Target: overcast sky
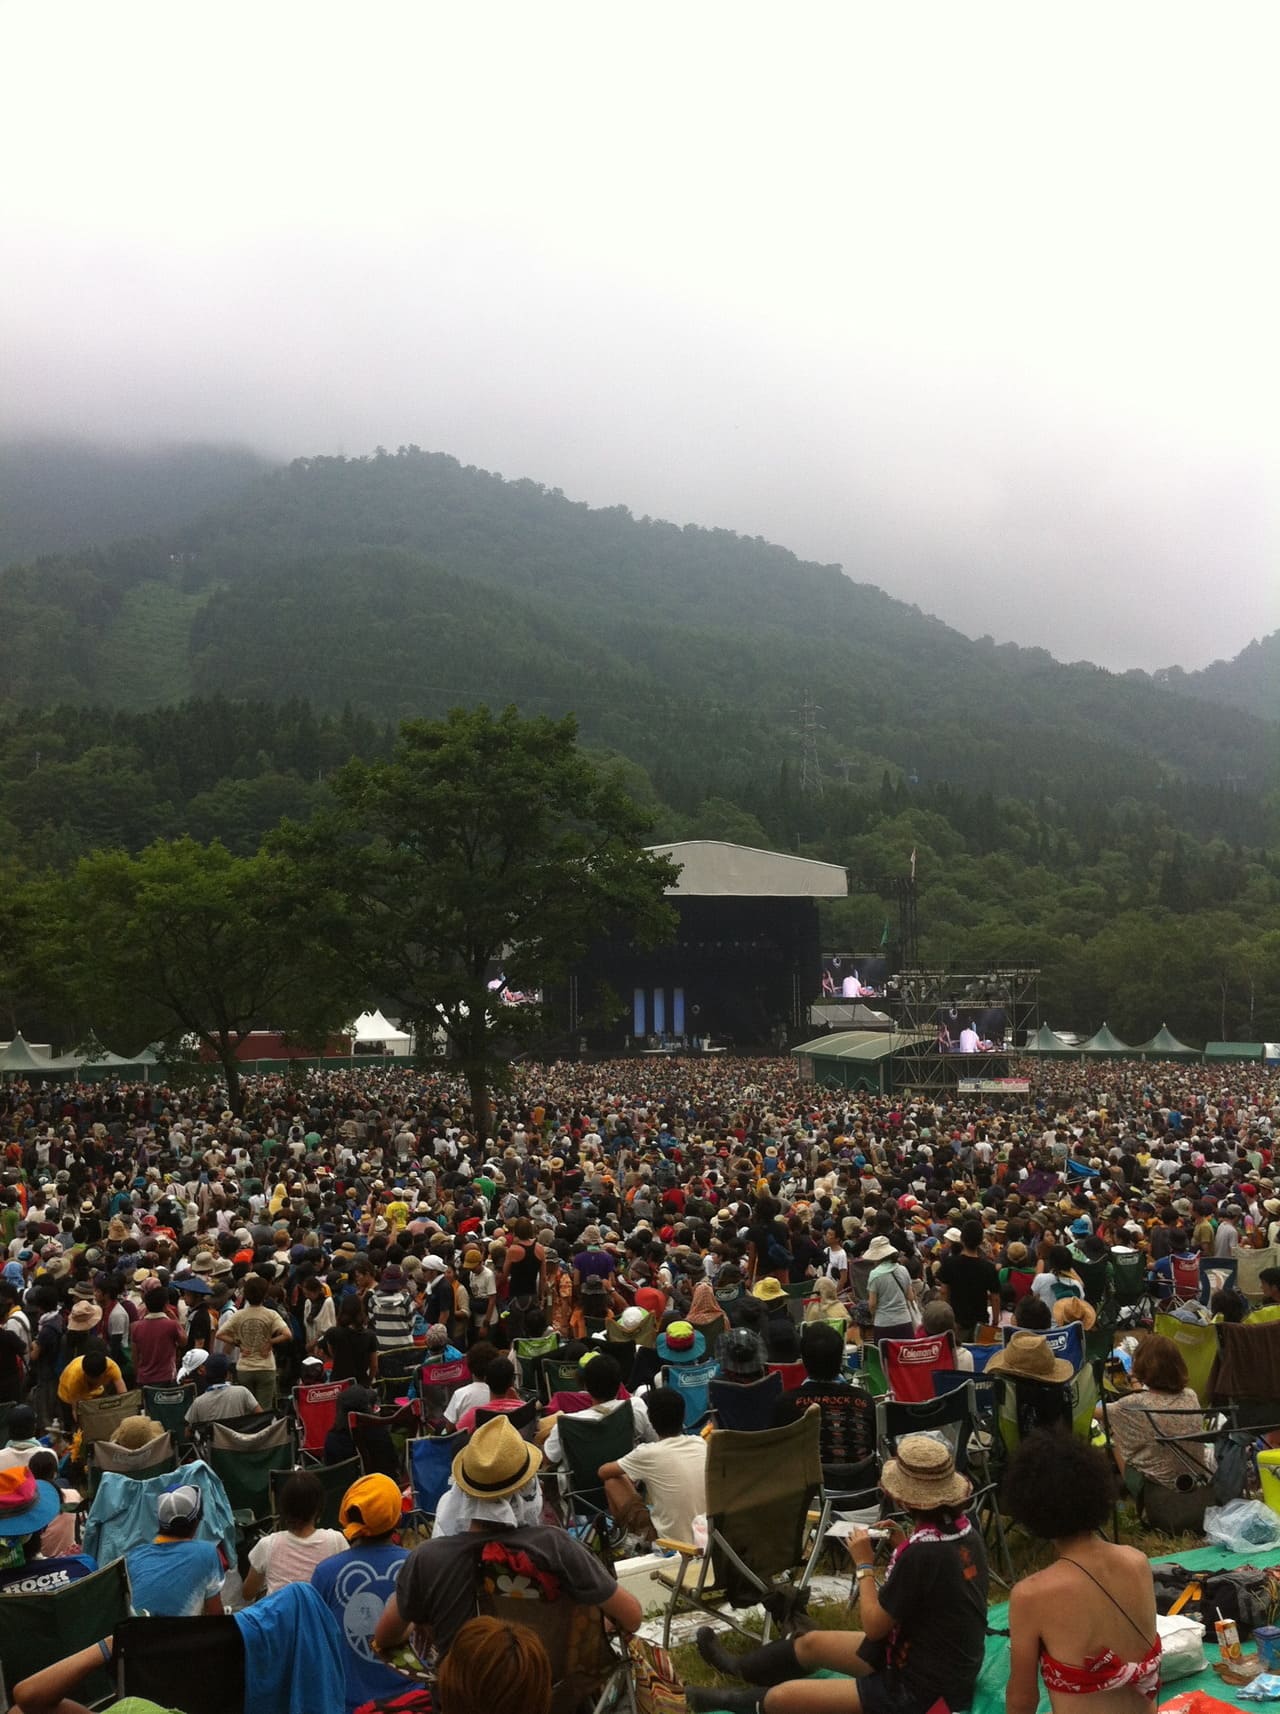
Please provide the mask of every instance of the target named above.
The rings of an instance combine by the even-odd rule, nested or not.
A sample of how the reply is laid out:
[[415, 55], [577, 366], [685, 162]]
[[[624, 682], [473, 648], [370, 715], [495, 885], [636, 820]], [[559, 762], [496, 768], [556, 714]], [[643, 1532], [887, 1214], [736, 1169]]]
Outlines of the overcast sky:
[[1117, 666], [1201, 665], [1280, 625], [1276, 556], [1280, 447], [1275, 4], [820, 4], [409, 4], [0, 0], [0, 61], [6, 69], [0, 184], [0, 427], [112, 437], [238, 438], [289, 456], [414, 442], [599, 503], [768, 536], [979, 633]]

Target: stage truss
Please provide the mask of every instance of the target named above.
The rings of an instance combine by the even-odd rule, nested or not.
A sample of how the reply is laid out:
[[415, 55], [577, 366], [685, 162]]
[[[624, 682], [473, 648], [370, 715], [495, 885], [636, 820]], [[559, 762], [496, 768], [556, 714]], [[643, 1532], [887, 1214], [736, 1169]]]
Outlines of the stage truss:
[[[1018, 1050], [1039, 1026], [1039, 967], [1003, 966], [961, 971], [916, 965], [897, 972], [897, 995], [892, 1000], [897, 1027], [913, 1040], [894, 1055], [899, 1068], [896, 1086], [925, 1090], [951, 1088], [964, 1077], [996, 1077], [1006, 1075], [1008, 1053]], [[968, 1008], [1003, 1008], [1006, 1015], [1006, 1041], [1012, 1044], [1006, 1051], [977, 1056], [940, 1053], [936, 1045], [938, 1011], [951, 1005]]]

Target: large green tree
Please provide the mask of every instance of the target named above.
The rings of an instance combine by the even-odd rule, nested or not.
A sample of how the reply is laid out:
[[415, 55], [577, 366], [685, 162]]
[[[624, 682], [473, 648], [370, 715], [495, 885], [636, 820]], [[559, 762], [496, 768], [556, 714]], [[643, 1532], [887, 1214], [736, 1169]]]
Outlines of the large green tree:
[[442, 1028], [471, 1089], [474, 1123], [487, 1133], [489, 1089], [503, 1080], [511, 1042], [545, 1027], [539, 1006], [504, 1006], [488, 985], [499, 967], [509, 989], [545, 993], [600, 934], [623, 932], [650, 944], [670, 934], [675, 919], [663, 893], [679, 871], [641, 846], [647, 820], [610, 769], [598, 767], [579, 749], [573, 717], [522, 719], [512, 707], [497, 715], [482, 707], [455, 711], [442, 721], [405, 723], [391, 761], [350, 763], [331, 780], [335, 807], [304, 827], [285, 828], [278, 844], [313, 870], [317, 886], [342, 893], [347, 905], [343, 950], [367, 991], [417, 1026], [421, 1040]]
[[315, 1045], [350, 1016], [358, 998], [336, 946], [340, 901], [281, 853], [235, 857], [221, 845], [184, 840], [154, 843], [136, 857], [112, 850], [87, 857], [64, 879], [44, 885], [33, 962], [45, 974], [50, 1005], [105, 1043], [129, 1052], [154, 1039], [173, 1049], [193, 1038], [219, 1060], [233, 1112], [241, 1109], [236, 1039], [255, 1027], [282, 1030]]

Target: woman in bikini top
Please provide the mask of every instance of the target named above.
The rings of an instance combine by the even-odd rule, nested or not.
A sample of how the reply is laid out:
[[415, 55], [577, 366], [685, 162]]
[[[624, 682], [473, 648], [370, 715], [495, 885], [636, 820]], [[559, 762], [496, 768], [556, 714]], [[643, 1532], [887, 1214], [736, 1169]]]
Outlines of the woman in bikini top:
[[1154, 1590], [1149, 1563], [1139, 1551], [1110, 1543], [1099, 1533], [1109, 1518], [1117, 1483], [1107, 1455], [1066, 1433], [1041, 1430], [1027, 1437], [1011, 1462], [1005, 1488], [1006, 1503], [1015, 1520], [1055, 1548], [1054, 1563], [1015, 1586], [1009, 1606], [1010, 1662], [1005, 1714], [1035, 1714], [1041, 1678], [1056, 1714], [1150, 1714], [1158, 1699], [1160, 1656]]

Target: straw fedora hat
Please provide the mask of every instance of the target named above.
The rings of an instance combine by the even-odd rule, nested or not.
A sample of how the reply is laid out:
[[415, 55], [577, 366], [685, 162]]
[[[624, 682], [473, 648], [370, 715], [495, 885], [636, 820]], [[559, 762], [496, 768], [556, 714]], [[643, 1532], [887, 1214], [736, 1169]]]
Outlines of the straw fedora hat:
[[895, 1456], [884, 1463], [880, 1480], [881, 1486], [890, 1497], [913, 1510], [926, 1511], [945, 1506], [963, 1506], [972, 1494], [972, 1483], [956, 1472], [953, 1454], [944, 1442], [927, 1434], [906, 1435], [898, 1442]]
[[1055, 1357], [1044, 1335], [1029, 1331], [1020, 1331], [1013, 1335], [1007, 1346], [988, 1361], [986, 1371], [1008, 1374], [1013, 1377], [1052, 1384], [1060, 1384], [1072, 1379], [1073, 1371], [1069, 1362]]
[[1079, 1322], [1085, 1332], [1092, 1331], [1097, 1319], [1096, 1309], [1084, 1299], [1077, 1296], [1060, 1299], [1053, 1305], [1052, 1314], [1054, 1323], [1060, 1327], [1072, 1322]]
[[507, 1416], [503, 1415], [486, 1422], [474, 1432], [470, 1441], [455, 1457], [452, 1467], [453, 1480], [461, 1491], [478, 1500], [496, 1500], [506, 1498], [520, 1491], [538, 1471], [542, 1463], [542, 1453], [538, 1448], [523, 1440]]
[[133, 1415], [122, 1420], [110, 1438], [112, 1443], [128, 1450], [139, 1450], [162, 1436], [166, 1431], [160, 1422], [142, 1415]]

